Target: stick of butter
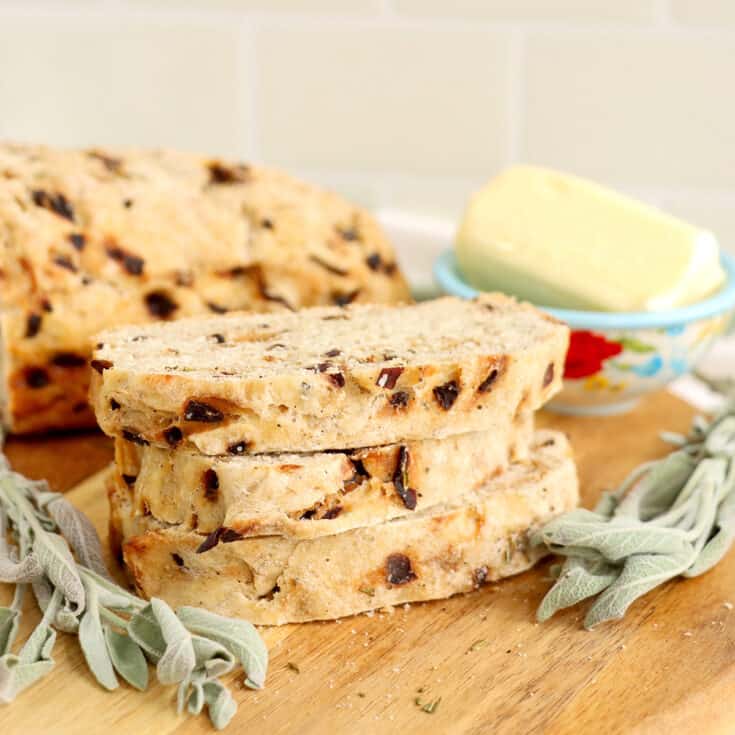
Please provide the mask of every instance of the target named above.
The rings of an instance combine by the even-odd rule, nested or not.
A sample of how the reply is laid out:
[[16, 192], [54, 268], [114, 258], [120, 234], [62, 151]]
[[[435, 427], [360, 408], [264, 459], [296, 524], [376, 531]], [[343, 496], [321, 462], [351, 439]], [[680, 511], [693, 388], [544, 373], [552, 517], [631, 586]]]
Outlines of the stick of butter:
[[536, 167], [520, 166], [505, 170], [471, 198], [456, 237], [456, 256], [461, 271], [469, 283], [480, 290], [500, 290], [541, 305], [574, 309], [613, 311], [657, 311], [693, 303], [713, 293], [726, 279], [719, 260], [719, 246], [714, 235], [625, 196], [576, 177]]

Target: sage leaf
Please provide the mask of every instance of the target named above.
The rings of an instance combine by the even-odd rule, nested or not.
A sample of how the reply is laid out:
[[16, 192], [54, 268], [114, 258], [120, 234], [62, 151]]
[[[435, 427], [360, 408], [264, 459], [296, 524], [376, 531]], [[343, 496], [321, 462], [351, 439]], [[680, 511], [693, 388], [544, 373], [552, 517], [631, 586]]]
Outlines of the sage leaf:
[[698, 558], [682, 575], [686, 577], [696, 577], [708, 571], [718, 563], [727, 553], [731, 547], [735, 538], [735, 529], [728, 528], [726, 529], [721, 529], [705, 544]]
[[100, 604], [112, 609], [129, 612], [142, 610], [149, 604], [137, 597], [118, 585], [107, 576], [101, 575], [88, 568], [84, 568], [80, 570], [82, 576], [94, 582], [99, 595]]
[[642, 489], [638, 503], [637, 516], [642, 521], [650, 520], [668, 509], [688, 480], [696, 466], [694, 460], [684, 452], [674, 452], [653, 467], [641, 481]]
[[714, 429], [709, 432], [704, 444], [706, 450], [711, 456], [732, 457], [735, 453], [735, 416], [727, 416], [719, 422]]
[[605, 519], [612, 517], [620, 501], [615, 493], [603, 492], [602, 496], [595, 507], [594, 512]]
[[189, 691], [187, 705], [188, 712], [193, 715], [199, 715], [203, 709], [205, 702], [203, 687], [205, 676], [200, 672], [195, 671], [189, 681]]
[[[717, 564], [729, 550], [735, 540], [735, 490], [730, 489], [729, 493], [722, 501], [718, 509], [715, 523], [718, 529], [705, 543], [697, 559], [683, 575], [687, 577], [693, 577], [701, 575]], [[735, 462], [731, 462], [731, 470], [729, 477], [733, 474], [732, 470], [735, 466]]]
[[592, 627], [604, 621], [622, 617], [632, 602], [657, 586], [676, 576], [697, 576], [712, 568], [735, 542], [735, 399], [734, 395], [711, 421], [697, 416], [687, 436], [663, 433], [663, 437], [677, 448], [663, 459], [645, 463], [632, 471], [619, 487], [603, 496], [594, 511], [579, 509], [556, 518], [534, 534], [532, 541], [546, 545], [549, 550], [566, 557], [553, 585], [539, 606], [538, 617], [543, 621], [562, 608], [573, 605], [587, 597], [596, 597], [587, 614], [584, 626]]
[[71, 634], [77, 634], [79, 629], [79, 619], [76, 613], [65, 606], [59, 610], [54, 621], [54, 625], [59, 631]]
[[128, 623], [127, 631], [131, 638], [135, 641], [154, 663], [158, 662], [166, 650], [166, 643], [163, 637], [160, 626], [150, 604], [131, 617]]
[[197, 670], [204, 670], [208, 678], [212, 679], [220, 677], [230, 672], [235, 666], [237, 662], [234, 655], [222, 645], [214, 640], [196, 635], [192, 635], [192, 641], [195, 653]]
[[686, 533], [677, 529], [656, 527], [623, 517], [616, 517], [610, 521], [603, 520], [596, 514], [589, 511], [580, 510], [571, 512], [552, 521], [544, 527], [542, 533], [547, 545], [564, 547], [571, 546], [592, 549], [599, 552], [607, 561], [616, 562], [634, 554], [659, 553], [682, 553], [688, 549], [688, 541]]
[[[232, 621], [216, 616], [206, 618], [207, 625], [220, 626], [220, 641], [187, 629], [170, 607], [160, 599], [147, 602], [125, 590], [106, 575], [99, 541], [85, 516], [48, 488], [46, 482], [32, 482], [11, 471], [4, 455], [0, 451], [0, 577], [16, 585], [11, 607], [0, 607], [0, 703], [9, 702], [52, 669], [56, 629], [77, 634], [87, 665], [103, 687], [111, 690], [119, 686], [118, 675], [136, 689], [145, 689], [148, 683], [148, 659], [156, 664], [161, 683], [178, 683], [178, 707], [199, 714], [206, 704], [215, 727], [224, 727], [235, 713], [237, 704], [218, 678], [244, 663], [248, 668], [249, 686], [262, 685], [268, 656], [254, 628], [241, 621]], [[26, 590], [31, 588], [43, 616], [17, 654], [11, 653]]]
[[9, 652], [15, 639], [18, 629], [20, 618], [20, 613], [16, 610], [6, 607], [0, 607], [0, 657]]
[[110, 691], [117, 689], [119, 685], [108, 649], [105, 636], [100, 618], [100, 611], [96, 591], [93, 586], [87, 584], [87, 607], [80, 621], [78, 633], [80, 645], [89, 668], [101, 686]]
[[54, 629], [50, 627], [48, 621], [54, 617], [57, 609], [57, 595], [56, 592], [41, 622], [33, 631], [22, 647], [19, 653], [19, 659], [21, 663], [32, 663], [44, 660], [50, 660], [50, 655], [55, 643], [56, 637], [56, 633]]
[[187, 679], [193, 671], [196, 664], [196, 658], [190, 633], [166, 602], [158, 598], [151, 598], [151, 608], [156, 619], [159, 624], [162, 635], [166, 643], [166, 648], [157, 665], [157, 673], [159, 681], [165, 684], [175, 684]]
[[[57, 612], [53, 622], [54, 627], [59, 631], [72, 634], [76, 634], [79, 626], [79, 621], [76, 611], [71, 609], [68, 602], [66, 600]], [[42, 612], [45, 612], [52, 597], [53, 589], [49, 581], [44, 575], [32, 581], [31, 586], [37, 603]]]
[[218, 730], [222, 730], [229, 724], [237, 709], [237, 705], [234, 700], [229, 690], [218, 681], [210, 681], [203, 684], [204, 696], [208, 707], [209, 715], [211, 721], [214, 727]]
[[675, 555], [662, 555], [636, 555], [627, 559], [619, 576], [599, 597], [590, 608], [584, 622], [585, 627], [589, 629], [605, 621], [622, 618], [628, 608], [635, 600], [661, 584], [681, 574], [691, 564], [691, 557], [685, 554]]
[[10, 553], [6, 555], [2, 555], [2, 542], [0, 542], [0, 583], [11, 583], [15, 584], [28, 583], [43, 575], [43, 570], [36, 557], [32, 554], [26, 556], [19, 561], [15, 561]]
[[190, 680], [188, 678], [179, 683], [177, 690], [177, 714], [181, 715], [184, 712], [188, 699], [190, 687]]
[[39, 607], [42, 612], [45, 612], [52, 597], [53, 593], [53, 589], [49, 581], [44, 575], [31, 582], [31, 587]]
[[[43, 574], [42, 568], [34, 555], [26, 553], [22, 553], [22, 559], [18, 561], [16, 549], [7, 542], [8, 513], [0, 506], [0, 582], [16, 584], [28, 583]], [[26, 552], [25, 545], [23, 551]]]
[[59, 588], [65, 597], [76, 606], [79, 613], [83, 611], [85, 603], [85, 595], [83, 586], [73, 557], [68, 546], [62, 537], [55, 534], [39, 534], [34, 538], [33, 549], [45, 573], [55, 587]]
[[[7, 653], [0, 657], [0, 703], [9, 703], [22, 691], [47, 674], [52, 668], [54, 663], [51, 656], [56, 638], [55, 631], [48, 627], [46, 615], [42, 620], [21, 649], [18, 655]], [[51, 603], [51, 615], [53, 615], [58, 604], [59, 598], [56, 594]]]
[[98, 534], [89, 519], [72, 504], [61, 495], [57, 495], [53, 500], [46, 505], [46, 509], [58, 527], [79, 561], [85, 566], [101, 575], [109, 578], [109, 573], [104, 563], [101, 543]]
[[14, 700], [19, 693], [50, 672], [54, 664], [52, 659], [30, 662], [24, 662], [17, 656], [6, 654], [0, 658], [0, 703], [8, 704]]
[[148, 687], [148, 664], [142, 649], [130, 636], [116, 631], [106, 625], [104, 632], [107, 650], [115, 670], [127, 682], [136, 689], [143, 691]]
[[107, 608], [120, 611], [131, 612], [135, 609], [128, 596], [117, 591], [111, 590], [101, 586], [96, 586], [99, 604]]
[[187, 629], [219, 643], [232, 653], [241, 664], [246, 673], [245, 686], [258, 690], [264, 686], [268, 663], [268, 651], [262, 639], [253, 625], [243, 620], [230, 619], [202, 609], [184, 606], [177, 610], [178, 616]]
[[544, 597], [537, 611], [537, 619], [541, 622], [545, 621], [561, 609], [573, 606], [583, 600], [596, 595], [608, 587], [618, 576], [621, 568], [602, 562], [591, 562], [577, 558], [568, 558], [565, 563], [555, 584]]

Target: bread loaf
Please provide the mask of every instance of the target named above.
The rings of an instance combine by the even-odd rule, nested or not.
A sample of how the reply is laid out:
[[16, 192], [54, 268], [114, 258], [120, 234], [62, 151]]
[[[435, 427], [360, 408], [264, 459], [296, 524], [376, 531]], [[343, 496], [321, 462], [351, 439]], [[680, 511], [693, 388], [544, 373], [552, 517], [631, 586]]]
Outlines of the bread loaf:
[[63, 150], [31, 145], [1, 144], [0, 155], [0, 418], [14, 433], [95, 425], [87, 400], [92, 335], [107, 327], [243, 309], [262, 311], [294, 309], [308, 305], [408, 301], [409, 292], [385, 236], [369, 214], [341, 198], [276, 171], [172, 151], [112, 150]]

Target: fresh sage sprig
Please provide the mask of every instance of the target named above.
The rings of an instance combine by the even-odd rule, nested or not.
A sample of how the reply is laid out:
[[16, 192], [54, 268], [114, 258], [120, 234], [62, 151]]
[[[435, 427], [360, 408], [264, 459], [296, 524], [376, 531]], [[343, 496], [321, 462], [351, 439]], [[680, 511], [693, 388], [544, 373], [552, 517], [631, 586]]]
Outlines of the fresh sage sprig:
[[[178, 710], [199, 715], [206, 704], [210, 719], [217, 730], [226, 727], [238, 706], [220, 678], [239, 667], [246, 671], [245, 686], [258, 690], [264, 686], [269, 653], [256, 629], [246, 621], [229, 619], [199, 608], [183, 607], [175, 611], [161, 599], [142, 600], [114, 582], [105, 567], [99, 538], [88, 518], [58, 493], [51, 492], [45, 482], [33, 482], [11, 470], [4, 455], [0, 451], [0, 582], [16, 585], [10, 607], [0, 607], [0, 703], [8, 703], [52, 669], [56, 630], [77, 635], [88, 667], [103, 688], [114, 691], [119, 685], [119, 677], [136, 689], [145, 690], [149, 680], [149, 663], [154, 665], [159, 682], [178, 686]], [[32, 593], [44, 616], [17, 653], [12, 653], [18, 630], [24, 597]]]
[[676, 447], [667, 457], [640, 466], [613, 492], [604, 494], [594, 510], [577, 509], [554, 519], [533, 536], [532, 543], [545, 545], [553, 552], [567, 558], [550, 569], [557, 580], [542, 601], [537, 613], [538, 619], [543, 622], [559, 610], [594, 597], [583, 623], [589, 629], [602, 622], [623, 617], [631, 603], [654, 588], [677, 576], [695, 577], [712, 568], [726, 553], [735, 539], [735, 401], [731, 399], [711, 421], [697, 416], [687, 436], [665, 432], [661, 436]]

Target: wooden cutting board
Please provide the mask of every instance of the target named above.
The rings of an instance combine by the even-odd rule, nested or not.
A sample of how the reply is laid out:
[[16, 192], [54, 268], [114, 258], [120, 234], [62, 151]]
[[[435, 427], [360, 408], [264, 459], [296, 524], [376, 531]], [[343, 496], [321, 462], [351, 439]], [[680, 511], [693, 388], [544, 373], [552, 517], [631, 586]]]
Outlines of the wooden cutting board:
[[[266, 690], [254, 693], [231, 679], [239, 710], [228, 733], [419, 733], [428, 730], [443, 733], [565, 733], [605, 735], [616, 733], [735, 733], [735, 609], [735, 551], [713, 571], [697, 579], [670, 583], [635, 604], [624, 621], [587, 632], [581, 628], [582, 608], [568, 611], [541, 625], [534, 623], [534, 611], [548, 586], [547, 563], [528, 573], [465, 596], [332, 622], [262, 629], [272, 657]], [[155, 735], [213, 732], [206, 717], [176, 716], [172, 689], [155, 686], [143, 695], [125, 686], [110, 694], [98, 687], [87, 671], [74, 637], [60, 635], [54, 656], [58, 664], [51, 675], [0, 711], [0, 734], [14, 735], [102, 733]], [[656, 434], [661, 429], [686, 430], [693, 409], [665, 393], [648, 398], [631, 414], [603, 419], [541, 416], [538, 422], [568, 431], [578, 459], [584, 504], [590, 507], [602, 489], [617, 484], [632, 467], [667, 450]], [[111, 457], [110, 441], [96, 434], [9, 443], [8, 452], [16, 469], [34, 477], [47, 477], [56, 490], [65, 490], [105, 465]], [[91, 516], [101, 533], [106, 536], [106, 503], [97, 474], [71, 490], [68, 496]], [[415, 703], [416, 696], [425, 702], [442, 697], [434, 714], [424, 713]], [[9, 599], [9, 589], [0, 585], [0, 605]], [[38, 618], [29, 605], [27, 624]]]

